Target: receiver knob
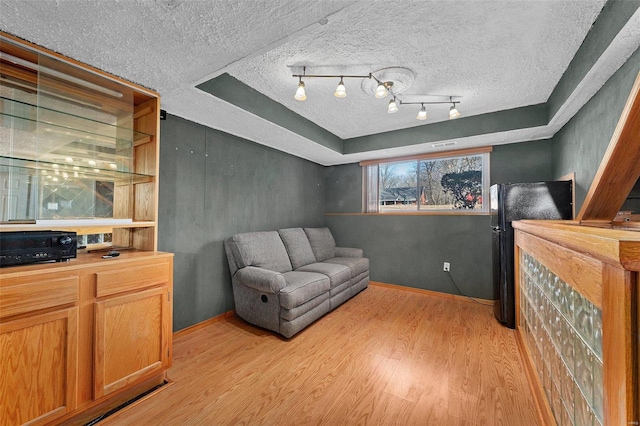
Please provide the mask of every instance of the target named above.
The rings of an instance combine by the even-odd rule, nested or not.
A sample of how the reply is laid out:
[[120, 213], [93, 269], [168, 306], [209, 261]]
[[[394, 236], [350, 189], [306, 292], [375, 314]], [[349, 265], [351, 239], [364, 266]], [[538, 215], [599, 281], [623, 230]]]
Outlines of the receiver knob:
[[58, 242], [62, 245], [68, 245], [72, 243], [72, 238], [69, 236], [61, 236], [60, 238], [59, 236]]

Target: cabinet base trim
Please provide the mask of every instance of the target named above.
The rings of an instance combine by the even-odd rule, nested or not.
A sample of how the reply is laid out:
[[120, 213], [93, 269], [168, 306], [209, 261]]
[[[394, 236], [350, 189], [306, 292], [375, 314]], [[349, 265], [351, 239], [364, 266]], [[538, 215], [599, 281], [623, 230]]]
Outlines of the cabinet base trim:
[[[167, 379], [165, 373], [148, 379], [141, 383], [119, 393], [107, 396], [80, 407], [74, 412], [60, 418], [56, 419], [55, 424], [68, 422], [71, 424], [86, 424], [104, 413], [108, 412], [134, 398], [166, 382], [173, 383]], [[159, 390], [169, 387], [163, 385]], [[148, 398], [155, 393], [147, 395]]]
[[125, 411], [158, 394], [160, 392], [174, 384], [174, 382], [166, 378], [163, 382], [133, 398], [97, 417], [88, 422], [85, 426], [92, 426], [105, 419], [117, 413]]

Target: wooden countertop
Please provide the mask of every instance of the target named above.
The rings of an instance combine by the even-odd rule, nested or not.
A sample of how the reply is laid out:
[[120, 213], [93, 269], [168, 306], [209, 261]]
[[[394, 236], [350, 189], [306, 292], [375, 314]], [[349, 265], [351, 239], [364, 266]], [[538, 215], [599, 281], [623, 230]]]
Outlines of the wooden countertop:
[[46, 262], [23, 265], [10, 266], [0, 268], [0, 286], [4, 279], [19, 277], [31, 276], [46, 273], [71, 271], [91, 267], [99, 268], [105, 266], [126, 268], [128, 263], [134, 262], [143, 259], [150, 260], [155, 258], [160, 259], [173, 257], [173, 253], [154, 251], [122, 250], [120, 256], [115, 258], [105, 259], [102, 258], [106, 251], [88, 253], [79, 253], [77, 258], [61, 262]]
[[627, 270], [640, 271], [640, 232], [616, 227], [585, 226], [576, 221], [523, 220], [522, 220], [513, 222], [513, 227], [518, 230], [538, 236], [544, 239], [585, 254], [611, 264], [619, 265]]

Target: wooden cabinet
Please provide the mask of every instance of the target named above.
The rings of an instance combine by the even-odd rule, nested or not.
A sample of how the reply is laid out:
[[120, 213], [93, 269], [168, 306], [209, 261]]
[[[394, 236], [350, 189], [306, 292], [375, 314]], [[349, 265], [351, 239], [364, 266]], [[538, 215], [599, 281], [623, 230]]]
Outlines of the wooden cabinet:
[[94, 396], [99, 397], [112, 393], [145, 376], [162, 371], [170, 366], [171, 338], [171, 322], [162, 320], [171, 317], [170, 289], [164, 284], [171, 273], [171, 265], [163, 260], [132, 265], [125, 270], [112, 270], [96, 273], [96, 280], [95, 333], [94, 360]]
[[172, 288], [172, 255], [168, 253], [133, 251], [124, 253], [116, 259], [102, 259], [99, 255], [89, 254], [66, 263], [42, 264], [4, 268], [0, 271], [0, 410], [0, 425], [57, 423], [73, 419], [89, 420], [99, 414], [164, 381], [167, 368], [171, 366]]
[[62, 263], [48, 263], [1, 268], [0, 277], [0, 425], [30, 424], [83, 423], [164, 382], [166, 369], [171, 366], [172, 290], [172, 254], [157, 252], [157, 234], [160, 96], [155, 92], [0, 31], [0, 198], [10, 201], [0, 206], [0, 233], [12, 231], [53, 230], [77, 232], [80, 241], [90, 249], [112, 245], [122, 250], [120, 257], [111, 259], [79, 251], [77, 259]]
[[2, 361], [0, 367], [0, 424], [7, 425], [23, 424], [31, 421], [35, 424], [45, 424], [72, 412], [76, 409], [78, 328], [77, 307], [68, 307], [23, 318], [0, 323], [0, 352]]
[[97, 398], [109, 394], [123, 387], [148, 373], [162, 371], [168, 357], [164, 350], [167, 339], [163, 332], [162, 316], [168, 291], [160, 288], [127, 295], [112, 297], [96, 303], [95, 342], [94, 365], [95, 371], [94, 392]]
[[37, 418], [36, 424], [42, 424], [72, 412], [76, 407], [78, 335], [78, 277], [72, 274], [43, 274], [38, 279], [18, 277], [7, 281], [3, 273], [0, 277], [0, 358], [0, 408], [0, 424], [21, 424]]

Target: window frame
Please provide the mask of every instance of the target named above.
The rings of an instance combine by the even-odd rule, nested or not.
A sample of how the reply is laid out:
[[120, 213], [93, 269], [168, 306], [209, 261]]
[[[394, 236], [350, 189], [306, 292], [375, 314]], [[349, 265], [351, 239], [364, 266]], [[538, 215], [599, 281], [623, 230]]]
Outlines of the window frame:
[[[488, 215], [490, 202], [489, 198], [490, 176], [490, 155], [493, 147], [485, 147], [445, 151], [407, 156], [362, 161], [359, 163], [362, 168], [362, 213], [367, 214], [392, 215]], [[403, 211], [381, 211], [379, 197], [380, 190], [379, 185], [379, 168], [382, 164], [428, 160], [442, 160], [461, 157], [478, 156], [482, 156], [482, 182], [483, 200], [482, 209], [435, 209], [421, 210], [417, 202], [415, 210]], [[371, 194], [375, 194], [375, 200], [372, 199]]]

